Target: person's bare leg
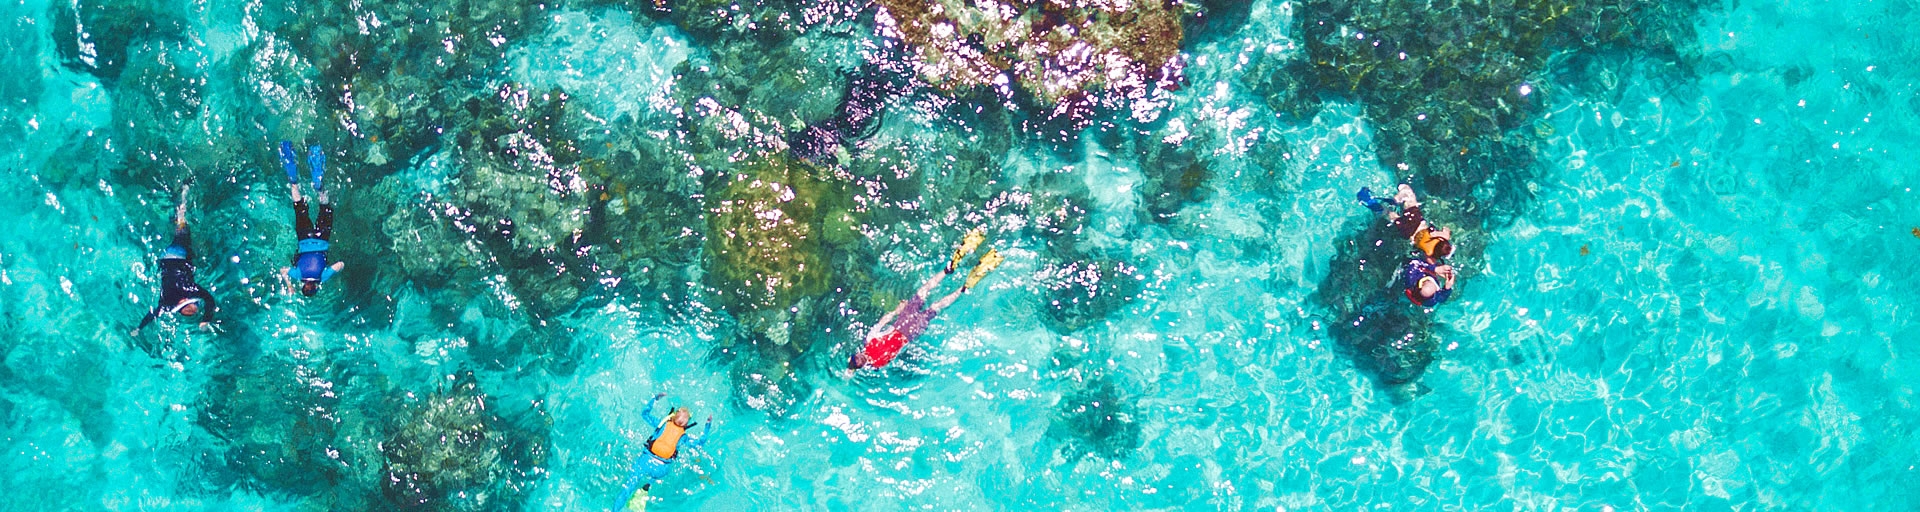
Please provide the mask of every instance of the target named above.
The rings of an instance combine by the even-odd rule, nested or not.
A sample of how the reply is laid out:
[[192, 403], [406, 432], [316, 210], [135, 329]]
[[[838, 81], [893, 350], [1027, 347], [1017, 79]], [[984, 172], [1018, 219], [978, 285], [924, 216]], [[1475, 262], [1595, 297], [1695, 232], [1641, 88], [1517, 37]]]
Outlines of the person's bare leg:
[[954, 304], [965, 291], [964, 289], [955, 291], [935, 302], [928, 309], [932, 312], [937, 313]]
[[299, 202], [303, 200], [297, 183], [290, 183], [289, 185], [291, 200], [294, 202]]
[[1400, 184], [1393, 200], [1403, 208], [1420, 206], [1417, 197], [1409, 184]]
[[926, 300], [937, 286], [950, 274], [942, 272], [936, 274], [923, 283], [923, 284], [916, 292], [915, 296], [922, 300]]

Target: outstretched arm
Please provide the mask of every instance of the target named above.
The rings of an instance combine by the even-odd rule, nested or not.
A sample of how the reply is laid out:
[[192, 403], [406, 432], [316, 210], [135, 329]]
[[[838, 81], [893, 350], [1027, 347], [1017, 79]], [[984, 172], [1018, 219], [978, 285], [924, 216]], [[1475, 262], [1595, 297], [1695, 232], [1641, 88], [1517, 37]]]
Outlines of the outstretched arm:
[[703, 424], [703, 429], [701, 434], [697, 437], [690, 435], [686, 436], [686, 441], [682, 443], [682, 446], [688, 448], [697, 448], [703, 445], [710, 435], [713, 419], [710, 415]]
[[132, 332], [132, 334], [137, 336], [139, 332], [154, 321], [162, 309], [160, 306], [156, 306], [146, 315]]
[[201, 317], [200, 325], [207, 326], [213, 321], [215, 310], [217, 309], [214, 298], [211, 293], [203, 289], [198, 290], [197, 295], [203, 302], [205, 307]]
[[647, 406], [642, 412], [643, 419], [651, 426], [655, 426], [659, 425], [661, 421], [654, 413], [654, 409], [659, 399], [665, 397], [666, 393], [658, 393], [650, 400]]
[[191, 185], [183, 185], [180, 192], [180, 196], [177, 202], [174, 219], [176, 231], [185, 231], [187, 228], [186, 213], [187, 205], [186, 198]]
[[903, 300], [899, 305], [879, 319], [874, 325], [866, 337], [870, 338], [877, 337], [888, 329], [891, 322], [905, 309], [907, 302]]

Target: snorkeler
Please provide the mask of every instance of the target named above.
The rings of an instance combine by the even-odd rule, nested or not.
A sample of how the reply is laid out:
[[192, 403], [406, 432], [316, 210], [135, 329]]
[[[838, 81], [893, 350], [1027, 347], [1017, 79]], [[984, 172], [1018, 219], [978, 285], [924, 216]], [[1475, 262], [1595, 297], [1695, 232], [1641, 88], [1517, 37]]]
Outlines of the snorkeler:
[[1386, 214], [1388, 223], [1419, 250], [1402, 268], [1402, 283], [1405, 295], [1412, 303], [1425, 307], [1433, 307], [1449, 299], [1455, 283], [1456, 270], [1444, 262], [1454, 251], [1450, 229], [1435, 227], [1424, 218], [1417, 197], [1409, 185], [1401, 184], [1392, 200], [1400, 211], [1388, 213], [1381, 201], [1373, 196], [1370, 190], [1364, 187], [1357, 192], [1357, 200], [1373, 211]]
[[320, 206], [318, 217], [310, 220], [308, 205], [300, 193], [296, 153], [290, 142], [284, 141], [280, 144], [280, 158], [287, 175], [296, 219], [297, 252], [291, 267], [283, 270], [291, 282], [297, 282], [302, 295], [313, 296], [318, 292], [320, 285], [345, 267], [344, 261], [327, 264], [333, 218], [333, 209], [323, 185], [325, 156], [319, 146], [310, 147], [308, 160], [311, 168], [312, 187]]
[[183, 185], [173, 221], [175, 228], [171, 243], [163, 252], [158, 261], [162, 284], [161, 297], [156, 305], [129, 334], [135, 337], [162, 313], [176, 313], [186, 317], [199, 317], [199, 327], [210, 330], [214, 307], [214, 300], [211, 294], [196, 283], [190, 245], [190, 235], [186, 219], [186, 203], [187, 187]]
[[658, 400], [665, 397], [666, 393], [658, 393], [650, 401], [643, 413], [643, 419], [657, 425], [656, 430], [646, 443], [649, 453], [636, 459], [631, 473], [626, 482], [626, 511], [645, 511], [651, 485], [664, 479], [671, 470], [671, 462], [678, 457], [680, 447], [696, 448], [704, 444], [711, 430], [712, 416], [707, 417], [701, 437], [694, 437], [686, 433], [697, 423], [690, 423], [690, 413], [687, 408], [677, 407], [671, 408], [665, 421], [656, 417], [653, 412]]
[[970, 272], [961, 288], [929, 306], [926, 301], [932, 291], [957, 269], [958, 264], [984, 241], [985, 233], [978, 229], [967, 234], [961, 247], [955, 251], [943, 272], [925, 281], [912, 298], [905, 301], [880, 319], [868, 336], [863, 348], [850, 356], [848, 368], [857, 370], [863, 367], [879, 368], [889, 364], [907, 343], [918, 337], [926, 328], [933, 318], [972, 288], [1004, 260], [996, 250], [989, 249]]

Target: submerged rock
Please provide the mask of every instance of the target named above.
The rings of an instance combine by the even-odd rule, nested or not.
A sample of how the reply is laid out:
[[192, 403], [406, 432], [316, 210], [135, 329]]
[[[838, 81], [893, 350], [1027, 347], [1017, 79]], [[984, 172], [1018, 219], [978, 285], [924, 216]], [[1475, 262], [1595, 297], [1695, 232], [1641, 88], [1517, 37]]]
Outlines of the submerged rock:
[[1299, 4], [1296, 29], [1308, 54], [1279, 72], [1263, 91], [1278, 112], [1311, 111], [1322, 94], [1348, 97], [1363, 104], [1377, 131], [1375, 148], [1380, 162], [1412, 176], [1424, 195], [1476, 200], [1462, 205], [1456, 224], [1477, 230], [1482, 220], [1512, 216], [1531, 199], [1524, 184], [1538, 171], [1533, 152], [1543, 137], [1533, 126], [1543, 111], [1546, 96], [1557, 91], [1540, 80], [1560, 52], [1593, 52], [1619, 49], [1683, 62], [1696, 55], [1693, 18], [1698, 6], [1689, 2], [1561, 0], [1539, 0], [1516, 3], [1486, 0], [1450, 0], [1439, 5], [1398, 1], [1313, 0]]
[[390, 505], [407, 510], [482, 510], [511, 509], [521, 506], [547, 460], [548, 438], [541, 411], [537, 407], [524, 412], [532, 421], [513, 421], [500, 414], [501, 405], [482, 393], [471, 372], [461, 372], [448, 388], [435, 392], [423, 402], [409, 404], [391, 427], [380, 449], [384, 457], [382, 493]]
[[[1452, 228], [1457, 239], [1465, 239], [1454, 259], [1466, 263], [1477, 259], [1483, 245], [1471, 242], [1483, 228], [1521, 214], [1533, 198], [1529, 183], [1540, 170], [1534, 151], [1550, 131], [1538, 126], [1548, 96], [1558, 91], [1541, 80], [1559, 55], [1623, 50], [1682, 63], [1695, 58], [1695, 2], [1555, 0], [1524, 1], [1450, 0], [1436, 4], [1386, 0], [1311, 0], [1298, 4], [1295, 31], [1307, 53], [1282, 69], [1265, 68], [1266, 78], [1255, 85], [1274, 110], [1298, 119], [1311, 118], [1322, 96], [1344, 97], [1362, 104], [1376, 131], [1374, 147], [1380, 162], [1421, 193], [1429, 221]], [[1435, 326], [1425, 309], [1406, 303], [1392, 275], [1410, 248], [1374, 218], [1342, 244], [1318, 295], [1336, 319], [1332, 331], [1335, 341], [1352, 351], [1358, 365], [1389, 387], [1414, 383], [1434, 358]], [[1460, 265], [1466, 278], [1474, 265]]]
[[[377, 496], [379, 456], [367, 417], [378, 416], [379, 408], [368, 409], [365, 401], [352, 400], [352, 395], [368, 391], [377, 396], [380, 390], [366, 389], [332, 375], [324, 361], [287, 359], [269, 354], [230, 362], [212, 376], [205, 387], [196, 423], [217, 438], [219, 465], [236, 478], [229, 483], [267, 495], [293, 494], [339, 508], [365, 508]], [[209, 478], [218, 481], [222, 475], [213, 473]]]
[[1379, 216], [1363, 219], [1364, 227], [1340, 245], [1331, 263], [1331, 270], [1318, 287], [1316, 298], [1332, 311], [1333, 319], [1328, 328], [1336, 344], [1354, 360], [1356, 365], [1382, 385], [1395, 389], [1414, 384], [1436, 357], [1438, 343], [1430, 310], [1410, 303], [1397, 280], [1399, 268], [1414, 254], [1411, 245]]
[[1051, 329], [1060, 334], [1071, 334], [1100, 321], [1132, 302], [1142, 288], [1136, 267], [1116, 259], [1094, 258], [1085, 260], [1071, 260], [1041, 270], [1039, 279], [1047, 289], [1043, 297], [1048, 302], [1042, 311], [1042, 320]]
[[921, 62], [916, 66], [920, 79], [940, 89], [996, 88], [1006, 91], [1012, 81], [1052, 117], [1078, 117], [1094, 108], [1115, 108], [1156, 88], [1176, 88], [1181, 76], [1180, 49], [1185, 35], [1184, 20], [1201, 12], [1199, 5], [1174, 2], [1138, 2], [1127, 4], [1072, 5], [1056, 2], [996, 2], [884, 0], [879, 3], [885, 12], [875, 20], [883, 36], [901, 39], [913, 49]]
[[822, 236], [823, 220], [819, 207], [828, 186], [812, 175], [813, 170], [783, 155], [772, 155], [745, 165], [721, 180], [709, 197], [707, 250], [710, 258], [706, 280], [725, 309], [738, 315], [765, 310], [784, 310], [794, 307], [799, 299], [823, 293], [829, 276]]
[[170, 9], [170, 2], [151, 0], [90, 0], [52, 4], [49, 9], [56, 52], [67, 67], [93, 75], [109, 87], [118, 83], [134, 49], [144, 41], [166, 41], [179, 42], [186, 39], [188, 26], [186, 16]]
[[1137, 396], [1126, 391], [1138, 386], [1115, 374], [1111, 360], [1101, 351], [1089, 349], [1086, 344], [1068, 338], [1068, 345], [1056, 349], [1054, 356], [1055, 371], [1066, 389], [1056, 407], [1057, 412], [1049, 429], [1050, 436], [1070, 441], [1063, 450], [1072, 460], [1090, 453], [1113, 460], [1128, 458], [1141, 444], [1141, 418], [1136, 404]]

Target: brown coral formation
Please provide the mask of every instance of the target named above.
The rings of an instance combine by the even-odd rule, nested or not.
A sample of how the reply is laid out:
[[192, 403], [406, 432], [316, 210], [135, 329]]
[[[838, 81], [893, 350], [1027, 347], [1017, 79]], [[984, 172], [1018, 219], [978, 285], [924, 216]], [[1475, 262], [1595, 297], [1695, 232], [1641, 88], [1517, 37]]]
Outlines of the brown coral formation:
[[707, 281], [731, 312], [742, 314], [757, 310], [779, 310], [791, 307], [801, 298], [824, 292], [827, 271], [826, 258], [822, 251], [822, 219], [816, 207], [825, 186], [807, 168], [780, 154], [747, 166], [731, 176], [710, 203], [708, 249], [717, 264], [708, 268]]
[[1154, 87], [1171, 87], [1178, 81], [1180, 48], [1184, 37], [1183, 18], [1196, 13], [1184, 4], [1153, 1], [1105, 0], [1079, 1], [1043, 1], [881, 0], [885, 12], [876, 19], [883, 33], [900, 39], [914, 48], [920, 78], [946, 91], [974, 87], [1007, 87], [1009, 77], [1057, 116], [1096, 106], [1113, 107], [1128, 99], [1145, 97]]

